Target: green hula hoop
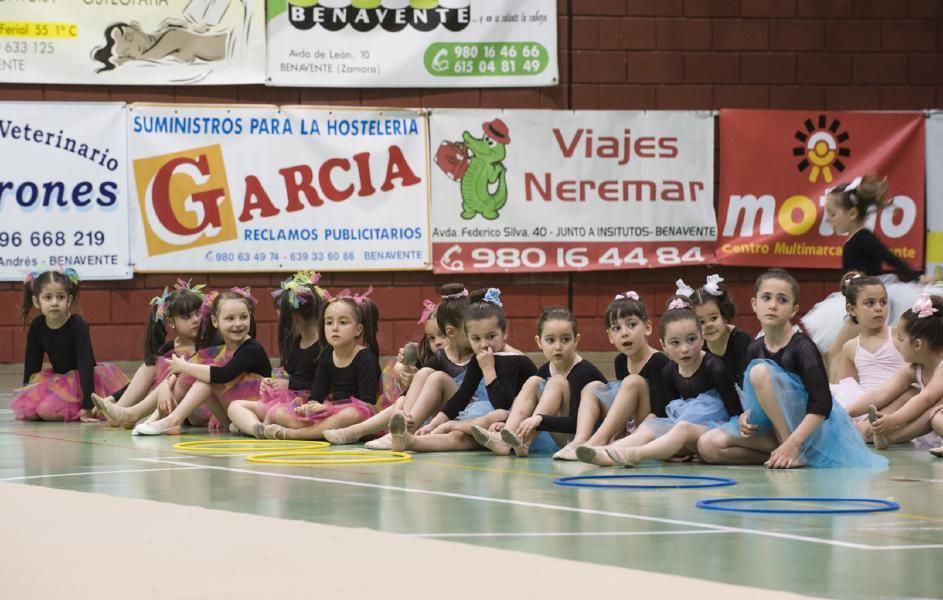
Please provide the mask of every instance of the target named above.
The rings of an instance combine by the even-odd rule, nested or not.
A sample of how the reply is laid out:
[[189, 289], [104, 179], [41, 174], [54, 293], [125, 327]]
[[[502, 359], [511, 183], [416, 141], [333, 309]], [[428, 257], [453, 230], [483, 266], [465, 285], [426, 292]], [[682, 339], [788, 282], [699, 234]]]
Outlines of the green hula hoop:
[[182, 442], [174, 445], [173, 449], [179, 452], [197, 454], [214, 454], [254, 452], [272, 450], [291, 450], [295, 451], [306, 450], [321, 450], [330, 446], [328, 442], [320, 441], [276, 440], [242, 439], [223, 439], [221, 440], [206, 440]]
[[[411, 456], [404, 452], [380, 451], [290, 451], [288, 452], [275, 452], [252, 455], [247, 457], [247, 461], [253, 463], [293, 465], [304, 465], [311, 466], [392, 463], [408, 462], [412, 460]], [[333, 458], [343, 456], [351, 457], [353, 458]], [[307, 461], [304, 457], [308, 457]]]

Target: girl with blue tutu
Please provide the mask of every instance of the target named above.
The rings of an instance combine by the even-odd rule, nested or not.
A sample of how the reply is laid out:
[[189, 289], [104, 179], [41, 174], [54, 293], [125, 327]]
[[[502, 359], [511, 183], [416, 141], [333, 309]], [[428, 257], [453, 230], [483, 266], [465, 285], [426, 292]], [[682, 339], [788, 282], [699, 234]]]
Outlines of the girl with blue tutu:
[[[29, 273], [24, 281], [23, 298], [18, 319], [23, 327], [33, 308], [39, 309], [42, 314], [33, 319], [28, 328], [24, 362], [23, 387], [14, 390], [14, 398], [10, 406], [16, 418], [22, 420], [98, 422], [99, 418], [92, 402], [92, 393], [106, 396], [120, 389], [128, 382], [128, 378], [116, 365], [109, 363], [96, 364], [88, 323], [80, 316], [72, 313], [79, 291], [80, 277], [74, 269], [68, 268], [63, 271], [46, 270]], [[52, 369], [42, 369], [44, 355], [49, 359]]]
[[[916, 280], [919, 276], [906, 263], [890, 251], [867, 226], [868, 219], [881, 210], [890, 206], [887, 181], [870, 174], [832, 188], [827, 192], [824, 215], [836, 234], [849, 236], [842, 249], [842, 272], [859, 271], [868, 276], [880, 276], [889, 294], [890, 322], [894, 324], [901, 314], [916, 301], [922, 291], [922, 285], [915, 283], [902, 283]], [[826, 355], [826, 364], [830, 373], [834, 374], [837, 367], [836, 362], [844, 344], [858, 334], [858, 327], [845, 320], [845, 296], [839, 291], [831, 294], [812, 308], [802, 319], [803, 325], [822, 354]], [[893, 267], [893, 273], [885, 273], [883, 264]]]
[[616, 379], [610, 383], [592, 382], [585, 386], [581, 392], [575, 433], [572, 441], [552, 457], [557, 460], [578, 460], [576, 449], [581, 445], [602, 446], [625, 434], [629, 425], [640, 423], [651, 411], [652, 398], [658, 396], [661, 369], [669, 362], [666, 356], [649, 345], [648, 338], [653, 330], [647, 307], [634, 290], [616, 295], [603, 314], [609, 340], [619, 352], [614, 361]]
[[747, 363], [747, 350], [754, 338], [750, 334], [735, 326], [732, 322], [737, 313], [736, 305], [720, 275], [714, 274], [707, 276], [704, 286], [696, 290], [690, 297], [691, 303], [698, 319], [705, 344], [705, 350], [722, 359], [728, 370], [734, 377], [737, 385], [742, 387], [744, 374]]
[[882, 395], [879, 400], [866, 392], [881, 388], [906, 365], [894, 342], [895, 331], [887, 325], [888, 297], [884, 284], [879, 278], [864, 275], [856, 270], [846, 274], [842, 281], [841, 288], [846, 300], [847, 319], [859, 329], [859, 336], [845, 343], [838, 358], [837, 367], [838, 383], [831, 385], [833, 396], [856, 422], [857, 427], [870, 442], [870, 426], [867, 422], [868, 407], [876, 402], [878, 407], [891, 412], [899, 408], [918, 391], [909, 385], [898, 396]]
[[536, 375], [528, 379], [515, 399], [507, 422], [494, 424], [488, 429], [475, 425], [471, 430], [476, 442], [499, 455], [507, 455], [513, 450], [518, 457], [525, 457], [532, 453], [549, 453], [557, 451], [565, 435], [575, 433], [581, 391], [588, 384], [595, 381], [606, 383], [606, 378], [595, 366], [577, 353], [579, 338], [576, 319], [568, 309], [563, 307], [544, 308], [538, 320], [535, 341], [548, 361], [539, 368]]
[[698, 438], [705, 432], [728, 421], [742, 411], [734, 379], [722, 360], [703, 349], [704, 344], [698, 319], [687, 298], [677, 295], [669, 304], [660, 322], [661, 343], [671, 361], [662, 370], [662, 395], [652, 401], [652, 412], [632, 434], [605, 447], [580, 446], [577, 450], [577, 456], [581, 461], [602, 466], [622, 465], [633, 468], [645, 459], [666, 460], [676, 457], [689, 458], [696, 452]]
[[475, 357], [468, 364], [462, 383], [456, 392], [426, 426], [431, 432], [420, 430], [414, 434], [409, 432], [406, 415], [401, 412], [394, 415], [389, 422], [389, 429], [392, 439], [392, 450], [426, 452], [473, 450], [480, 448], [471, 435], [472, 426], [477, 425], [486, 429], [495, 423], [506, 421], [515, 397], [529, 378], [536, 374], [537, 368], [529, 358], [506, 345], [507, 323], [498, 289], [492, 288], [471, 293], [465, 315], [464, 328]]
[[[440, 288], [440, 301], [429, 320], [435, 320], [437, 330], [443, 332], [446, 340], [444, 347], [438, 349], [422, 362], [422, 366], [412, 378], [406, 392], [396, 399], [394, 403], [364, 421], [345, 427], [326, 430], [323, 437], [332, 444], [353, 444], [365, 437], [385, 431], [392, 417], [400, 412], [404, 415], [409, 432], [430, 433], [432, 428], [425, 425], [459, 389], [470, 361], [475, 356], [464, 330], [465, 314], [468, 304], [469, 293], [462, 283], [449, 283]], [[368, 441], [365, 445], [368, 449], [389, 450], [392, 446], [392, 438], [388, 433], [376, 439]]]
[[772, 268], [757, 279], [752, 306], [765, 335], [752, 343], [742, 399], [744, 412], [737, 421], [707, 432], [698, 441], [698, 453], [705, 462], [717, 464], [766, 464], [769, 468], [824, 467], [886, 467], [887, 460], [869, 451], [844, 408], [832, 401], [827, 375], [820, 352], [810, 338], [795, 329], [791, 321], [798, 309], [799, 285], [788, 271]]
[[[899, 320], [896, 335], [897, 346], [903, 358], [908, 364], [897, 373], [886, 385], [863, 396], [860, 401], [870, 403], [869, 416], [871, 431], [865, 433], [873, 436], [874, 447], [884, 449], [890, 444], [907, 441], [926, 435], [932, 430], [943, 437], [943, 369], [938, 368], [943, 358], [943, 297], [923, 295]], [[886, 409], [884, 414], [878, 412], [876, 407], [910, 392], [911, 386], [916, 386], [918, 394], [910, 396], [898, 410]]]

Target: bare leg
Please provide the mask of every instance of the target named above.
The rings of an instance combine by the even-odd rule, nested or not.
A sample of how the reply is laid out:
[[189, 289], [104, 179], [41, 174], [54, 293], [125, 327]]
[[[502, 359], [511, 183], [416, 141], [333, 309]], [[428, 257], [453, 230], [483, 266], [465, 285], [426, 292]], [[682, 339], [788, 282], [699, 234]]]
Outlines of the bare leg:
[[762, 464], [768, 460], [772, 451], [779, 445], [775, 436], [772, 432], [762, 435], [749, 438], [732, 437], [719, 428], [708, 431], [699, 437], [697, 443], [697, 452], [706, 463], [713, 464]]
[[118, 401], [118, 405], [126, 407], [133, 406], [145, 398], [148, 393], [153, 387], [153, 381], [156, 370], [156, 366], [141, 365], [136, 371], [133, 376], [126, 391]]
[[240, 432], [259, 438], [263, 437], [264, 427], [260, 413], [262, 406], [261, 401], [239, 400], [231, 403], [227, 409], [227, 414], [232, 423], [236, 426]]
[[776, 437], [780, 443], [787, 439], [792, 432], [788, 425], [777, 401], [771, 377], [770, 369], [764, 364], [758, 364], [751, 369], [747, 375], [750, 379], [759, 402], [763, 410], [772, 423]]
[[552, 456], [557, 460], [577, 460], [576, 448], [586, 443], [592, 435], [593, 429], [601, 414], [606, 414], [609, 410], [595, 395], [605, 384], [601, 382], [593, 382], [584, 387], [580, 395], [580, 403], [577, 415], [577, 425], [573, 440]]
[[[600, 447], [587, 445], [577, 448], [577, 456], [581, 461], [600, 466], [614, 466], [619, 463], [614, 461], [606, 451], [611, 446]], [[655, 436], [654, 432], [646, 423], [642, 423], [632, 434], [613, 443], [617, 449], [622, 449], [641, 446], [646, 444], [655, 440]]]
[[[915, 388], [911, 387], [899, 397], [881, 405], [875, 405], [877, 409], [889, 414], [897, 410], [912, 397], [919, 392]], [[870, 403], [866, 398], [863, 402], [859, 399], [852, 402], [845, 407], [850, 417], [856, 417], [867, 414]]]
[[625, 431], [626, 425], [630, 419], [635, 419], [636, 426], [641, 425], [642, 421], [650, 412], [650, 406], [649, 389], [647, 381], [639, 375], [629, 375], [621, 384], [613, 403], [601, 425], [585, 444], [591, 446], [600, 446], [605, 445]]
[[363, 419], [362, 413], [353, 407], [342, 410], [315, 424], [300, 418], [291, 407], [281, 406], [269, 412], [274, 414], [271, 419], [274, 423], [265, 427], [265, 437], [272, 439], [303, 440], [324, 440], [323, 434], [325, 430], [343, 428], [354, 424]]
[[399, 413], [392, 418], [389, 425], [392, 438], [392, 450], [401, 452], [408, 450], [419, 452], [465, 451], [479, 449], [478, 445], [470, 435], [457, 430], [442, 434], [432, 434], [421, 436], [414, 436], [407, 431], [405, 417]]
[[683, 450], [687, 449], [696, 453], [698, 438], [708, 430], [704, 426], [686, 422], [679, 422], [663, 435], [646, 444], [637, 447], [629, 446], [620, 447], [620, 442], [616, 442], [605, 449], [608, 456], [616, 463], [629, 467], [637, 466], [641, 461], [650, 459], [659, 460], [667, 460], [677, 455]]
[[215, 395], [214, 386], [197, 380], [190, 388], [182, 399], [168, 416], [150, 423], [143, 431], [138, 429], [142, 426], [135, 429], [138, 433], [151, 434], [178, 434], [183, 423], [189, 415], [201, 405], [205, 403], [210, 410], [217, 418], [224, 427], [228, 427], [229, 419]]
[[171, 393], [164, 381], [158, 387], [150, 391], [143, 400], [130, 407], [121, 406], [120, 403], [114, 403], [93, 395], [93, 402], [106, 417], [112, 426], [121, 426], [127, 428], [131, 428], [139, 421], [154, 412], [158, 405], [159, 396], [162, 392]]

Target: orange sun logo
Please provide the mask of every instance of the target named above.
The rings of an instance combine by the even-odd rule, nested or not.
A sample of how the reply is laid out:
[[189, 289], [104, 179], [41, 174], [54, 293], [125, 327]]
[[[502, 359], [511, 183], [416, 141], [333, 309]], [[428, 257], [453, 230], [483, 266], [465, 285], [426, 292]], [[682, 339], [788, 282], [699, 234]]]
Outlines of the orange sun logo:
[[832, 167], [840, 172], [844, 171], [845, 165], [841, 159], [850, 156], [852, 150], [841, 145], [849, 139], [849, 133], [840, 131], [841, 123], [838, 119], [832, 119], [826, 128], [827, 115], [819, 115], [817, 124], [813, 123], [813, 119], [807, 119], [804, 123], [804, 130], [796, 130], [795, 137], [802, 145], [793, 148], [793, 156], [804, 157], [796, 166], [801, 173], [811, 166], [811, 170], [809, 174], [809, 182], [814, 183], [818, 181], [820, 174], [826, 183], [831, 183], [833, 178]]

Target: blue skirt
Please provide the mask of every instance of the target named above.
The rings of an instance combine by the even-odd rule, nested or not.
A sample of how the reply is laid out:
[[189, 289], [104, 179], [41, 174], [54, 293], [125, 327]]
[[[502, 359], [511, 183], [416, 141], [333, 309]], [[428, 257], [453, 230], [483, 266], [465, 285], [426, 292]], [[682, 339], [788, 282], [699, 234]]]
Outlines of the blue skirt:
[[597, 388], [595, 392], [596, 397], [608, 408], [611, 408], [615, 398], [622, 383], [622, 380], [615, 380]]
[[666, 408], [667, 418], [657, 417], [645, 420], [644, 425], [653, 431], [656, 437], [660, 437], [666, 433], [679, 422], [686, 422], [711, 428], [716, 427], [728, 422], [730, 418], [719, 394], [716, 390], [711, 390], [690, 399], [679, 398], [671, 401]]
[[[840, 403], [833, 401], [830, 414], [802, 445], [802, 454], [809, 466], [822, 468], [849, 467], [883, 468], [887, 466], [888, 460], [869, 449], [849, 416]], [[798, 375], [788, 372], [772, 360], [755, 359], [748, 365], [744, 378], [743, 408], [750, 411], [749, 422], [759, 427], [759, 434], [772, 432], [772, 423], [760, 405], [749, 377], [749, 371], [757, 364], [764, 364], [769, 368], [776, 397], [790, 431], [794, 431], [805, 417], [808, 400], [808, 394]], [[738, 424], [733, 420], [724, 427], [725, 432], [735, 437], [740, 437]]]
[[458, 415], [456, 420], [461, 421], [468, 421], [485, 415], [495, 410], [489, 398], [484, 379], [482, 378], [472, 400]]

